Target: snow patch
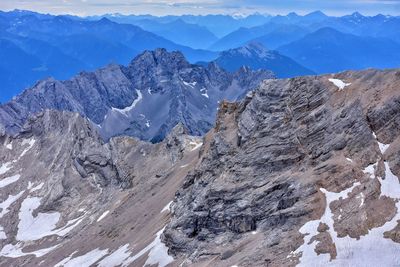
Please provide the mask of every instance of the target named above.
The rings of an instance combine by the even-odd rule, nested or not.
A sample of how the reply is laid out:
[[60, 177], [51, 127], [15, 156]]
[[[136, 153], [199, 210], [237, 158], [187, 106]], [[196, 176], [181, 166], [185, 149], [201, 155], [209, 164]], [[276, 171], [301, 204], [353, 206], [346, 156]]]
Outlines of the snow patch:
[[104, 212], [97, 220], [97, 222], [99, 222], [103, 219], [108, 215], [110, 211], [108, 210]]
[[136, 90], [138, 97], [139, 98], [135, 99], [131, 105], [123, 109], [118, 109], [113, 107], [112, 110], [113, 111], [118, 112], [126, 116], [128, 116], [128, 113], [135, 108], [135, 107], [143, 98], [143, 97], [142, 93], [138, 90], [136, 88]]
[[1, 218], [10, 211], [9, 208], [9, 207], [21, 197], [25, 191], [23, 191], [15, 195], [9, 195], [7, 199], [1, 203], [0, 204], [0, 218]]
[[360, 199], [360, 203], [359, 207], [362, 207], [364, 203], [365, 199], [365, 197], [362, 191], [359, 196], [355, 197], [358, 199]]
[[196, 143], [198, 142], [190, 142], [190, 146], [191, 145], [194, 147], [190, 150], [193, 151], [198, 149], [204, 144], [202, 142]]
[[7, 162], [3, 164], [2, 165], [0, 168], [0, 175], [4, 174], [9, 171], [12, 167], [12, 163], [11, 162]]
[[0, 179], [0, 188], [6, 187], [7, 186], [19, 180], [20, 176], [18, 173], [17, 175], [16, 175], [2, 179], [1, 181]]
[[[400, 197], [400, 186], [399, 182], [398, 177], [394, 175], [391, 171], [388, 163], [384, 161], [385, 171], [385, 179], [379, 178], [381, 177], [378, 178], [381, 184], [381, 196], [385, 196], [396, 199]], [[399, 210], [398, 208], [398, 213], [400, 214]]]
[[352, 159], [348, 158], [346, 158], [346, 160], [352, 163], [354, 161]]
[[386, 150], [387, 150], [390, 145], [391, 144], [385, 144], [381, 143], [377, 140], [377, 136], [376, 136], [375, 132], [371, 133], [373, 134], [373, 136], [376, 140], [378, 144], [380, 150], [382, 154], [384, 154]]
[[9, 244], [5, 245], [0, 252], [0, 257], [17, 258], [26, 256], [31, 255], [33, 255], [37, 257], [41, 257], [50, 252], [60, 246], [56, 245], [51, 247], [38, 250], [30, 252], [24, 252], [22, 251], [23, 247], [22, 243], [20, 242], [15, 245]]
[[373, 163], [375, 164], [371, 164], [364, 169], [363, 171], [365, 174], [369, 174], [372, 179], [376, 178], [375, 177], [375, 170], [377, 166], [378, 163]]
[[39, 184], [36, 186], [34, 188], [32, 183], [31, 187], [30, 189], [28, 185], [28, 189], [29, 189], [31, 193], [39, 190], [44, 186], [44, 183], [43, 182]]
[[124, 263], [124, 262], [130, 255], [129, 248], [129, 244], [125, 244], [127, 245], [122, 246], [115, 251], [111, 254], [100, 261], [97, 266], [100, 267], [120, 266], [120, 265]]
[[207, 98], [209, 98], [208, 92], [206, 88], [202, 88], [200, 91], [202, 94], [201, 95]]
[[385, 144], [378, 142], [379, 148], [382, 154], [384, 154], [386, 150], [387, 150], [390, 145], [391, 144]]
[[98, 248], [78, 257], [74, 258], [73, 257], [77, 252], [77, 251], [73, 253], [68, 257], [55, 265], [54, 267], [62, 267], [60, 266], [67, 267], [78, 267], [76, 266], [83, 267], [88, 267], [92, 265], [109, 253], [109, 249], [102, 250]]
[[36, 140], [32, 138], [30, 139], [24, 139], [21, 144], [21, 146], [27, 146], [23, 151], [19, 157], [20, 160], [34, 145], [36, 141]]
[[[367, 235], [361, 237], [357, 240], [348, 236], [339, 238], [333, 227], [334, 222], [330, 204], [334, 201], [347, 196], [359, 183], [355, 183], [352, 187], [339, 193], [330, 192], [322, 188], [320, 190], [325, 194], [326, 200], [326, 205], [325, 212], [321, 219], [308, 222], [300, 228], [300, 233], [305, 234], [304, 241], [305, 243], [287, 257], [300, 256], [300, 262], [299, 266], [391, 266], [399, 266], [400, 262], [400, 244], [394, 242], [390, 239], [384, 237], [384, 233], [395, 228], [400, 220], [400, 202], [396, 202], [397, 213], [392, 220], [386, 222], [383, 226], [371, 229]], [[310, 244], [311, 238], [318, 234], [317, 228], [320, 223], [324, 223], [328, 225], [329, 229], [328, 231], [336, 247], [337, 253], [336, 259], [331, 260], [329, 254], [323, 254], [317, 255], [315, 251], [316, 241]], [[381, 184], [381, 196], [386, 196], [396, 199], [400, 199], [400, 185], [397, 177], [391, 171], [388, 164], [385, 161], [385, 181], [378, 177]], [[378, 163], [367, 166], [367, 173], [373, 173], [373, 166]], [[365, 197], [361, 194], [361, 206]]]
[[6, 147], [7, 149], [12, 150], [13, 148], [12, 143], [10, 143], [6, 145]]
[[0, 240], [6, 239], [7, 238], [5, 232], [4, 233], [4, 229], [1, 225], [0, 227]]
[[186, 86], [193, 88], [197, 85], [197, 84], [196, 80], [195, 82], [187, 82], [182, 80], [182, 83]]
[[335, 86], [339, 88], [339, 91], [343, 90], [346, 86], [350, 86], [352, 84], [350, 83], [346, 83], [341, 80], [337, 79], [329, 79], [329, 81], [333, 83]]
[[167, 212], [165, 211], [170, 212], [171, 208], [170, 210], [171, 206], [171, 203], [172, 205], [173, 201], [170, 201], [161, 211], [160, 213]]
[[18, 231], [15, 239], [22, 241], [31, 241], [38, 240], [44, 237], [52, 235], [64, 236], [83, 220], [83, 217], [78, 218], [71, 220], [63, 227], [59, 229], [56, 229], [56, 226], [60, 218], [60, 213], [56, 212], [50, 213], [38, 213], [34, 218], [33, 213], [40, 205], [41, 198], [37, 197], [27, 197], [22, 203], [19, 213], [19, 217], [20, 221], [18, 225]]
[[148, 252], [149, 252], [148, 257], [144, 265], [144, 266], [149, 265], [158, 265], [158, 267], [164, 267], [175, 260], [169, 255], [168, 254], [168, 248], [161, 242], [161, 238], [160, 237], [163, 232], [165, 228], [165, 227], [158, 232], [157, 232], [155, 240], [143, 249], [137, 253], [137, 254], [126, 259], [122, 265], [123, 267], [128, 266], [135, 261]]

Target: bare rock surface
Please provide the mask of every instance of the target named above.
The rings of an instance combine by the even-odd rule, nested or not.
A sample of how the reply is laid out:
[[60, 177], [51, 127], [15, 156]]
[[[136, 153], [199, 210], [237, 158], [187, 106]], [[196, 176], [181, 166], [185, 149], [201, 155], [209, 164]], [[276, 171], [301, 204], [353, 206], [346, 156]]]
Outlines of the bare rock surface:
[[[175, 261], [167, 252], [167, 247], [161, 242], [160, 235], [170, 216], [170, 203], [187, 173], [197, 161], [202, 139], [186, 135], [187, 130], [181, 125], [176, 127], [162, 143], [154, 144], [127, 137], [113, 138], [105, 144], [92, 123], [75, 113], [46, 110], [29, 119], [21, 132], [14, 137], [2, 133], [0, 140], [0, 266], [90, 266], [95, 263], [99, 266], [135, 266], [142, 265], [147, 261], [151, 264], [167, 264]], [[164, 257], [160, 260], [157, 256], [160, 252]]]
[[106, 140], [115, 136], [125, 135], [137, 137], [143, 140], [159, 142], [179, 123], [183, 123], [191, 135], [203, 135], [213, 126], [219, 100], [228, 99], [233, 101], [243, 97], [248, 91], [253, 89], [264, 79], [275, 77], [271, 72], [262, 70], [254, 71], [244, 67], [233, 73], [228, 72], [218, 67], [214, 62], [207, 67], [189, 64], [180, 52], [168, 52], [164, 49], [158, 49], [154, 51], [146, 51], [135, 58], [128, 66], [110, 65], [93, 72], [83, 72], [69, 80], [61, 81], [50, 78], [39, 82], [16, 97], [10, 102], [0, 106], [0, 125], [10, 134], [18, 133], [23, 125], [30, 116], [45, 109], [76, 112], [90, 119]]
[[398, 158], [399, 126], [400, 72], [396, 70], [378, 71], [374, 69], [358, 72], [346, 72], [333, 75], [302, 77], [284, 80], [265, 80], [255, 92], [240, 103], [223, 103], [220, 108], [215, 129], [206, 136], [200, 165], [186, 177], [183, 187], [176, 194], [173, 216], [164, 233], [164, 239], [174, 256], [186, 258], [185, 266], [296, 266], [349, 265], [356, 266], [379, 265], [394, 266], [399, 264], [398, 221], [400, 217], [400, 192]]
[[184, 123], [178, 123], [161, 142], [155, 144], [130, 137], [115, 137], [104, 143], [96, 125], [76, 113], [45, 110], [30, 118], [16, 136], [0, 130], [0, 266], [273, 266], [396, 266], [400, 264], [400, 200], [399, 127], [400, 72], [396, 70], [366, 71], [279, 80], [265, 80], [254, 92], [246, 94], [242, 101], [234, 103], [224, 101], [220, 103], [215, 126], [203, 138], [188, 136], [191, 131]]

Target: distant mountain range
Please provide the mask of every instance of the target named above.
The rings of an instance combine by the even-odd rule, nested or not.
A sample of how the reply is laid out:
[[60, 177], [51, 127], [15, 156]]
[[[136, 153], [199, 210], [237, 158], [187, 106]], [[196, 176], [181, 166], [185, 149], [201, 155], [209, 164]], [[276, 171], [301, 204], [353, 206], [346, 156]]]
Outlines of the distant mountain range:
[[400, 44], [392, 40], [386, 38], [366, 37], [357, 36], [343, 33], [331, 28], [323, 28], [287, 45], [279, 47], [277, 50], [283, 54], [292, 58], [304, 66], [318, 73], [329, 73], [347, 70], [359, 70], [367, 68], [392, 68], [400, 65]]
[[[136, 24], [143, 20], [161, 23], [169, 23], [180, 20], [190, 24], [195, 24], [206, 28], [216, 36], [220, 38], [242, 27], [252, 27], [266, 23], [271, 19], [272, 16], [255, 13], [255, 14], [248, 16], [211, 15], [200, 16], [194, 15], [170, 16], [159, 17], [148, 15], [128, 15], [128, 16], [120, 14], [107, 14], [100, 16], [95, 16], [89, 17], [86, 19], [98, 20], [103, 17], [105, 17], [116, 22], [123, 23]], [[175, 30], [179, 31], [180, 27]]]
[[[91, 71], [111, 63], [127, 65], [132, 58], [146, 50], [164, 48], [170, 51], [181, 51], [191, 63], [202, 62], [203, 65], [213, 61], [230, 71], [236, 70], [244, 64], [253, 68], [269, 69], [275, 72], [277, 77], [291, 77], [299, 75], [329, 73], [348, 69], [379, 68], [392, 68], [400, 66], [398, 52], [400, 41], [400, 17], [378, 15], [370, 17], [356, 13], [340, 17], [332, 17], [318, 11], [303, 16], [293, 13], [283, 16], [274, 16], [255, 14], [248, 17], [220, 15], [196, 16], [192, 15], [156, 17], [151, 15], [129, 16], [113, 14], [83, 18], [69, 15], [55, 16], [20, 10], [8, 12], [0, 12], [0, 83], [2, 87], [0, 102], [5, 102], [39, 80], [49, 77], [62, 80], [68, 79], [80, 71]], [[249, 57], [240, 55], [250, 42], [263, 45], [268, 51], [268, 57], [260, 56], [266, 53], [254, 53]]]
[[179, 18], [175, 20], [165, 22], [161, 22], [157, 20], [145, 19], [138, 20], [129, 16], [124, 17], [112, 16], [107, 16], [107, 18], [113, 21], [120, 23], [125, 23], [135, 25], [140, 27], [145, 30], [156, 34], [167, 39], [179, 44], [191, 47], [197, 49], [206, 49], [219, 39], [209, 30], [206, 27], [199, 25], [185, 22], [183, 19]]
[[[116, 23], [104, 18], [98, 21], [79, 20], [64, 16], [50, 16], [27, 12], [0, 12], [0, 44], [3, 55], [0, 65], [0, 69], [5, 69], [0, 74], [0, 82], [5, 89], [1, 94], [0, 101], [5, 101], [23, 89], [33, 84], [36, 80], [51, 76], [60, 79], [67, 79], [81, 70], [93, 70], [110, 63], [126, 64], [136, 55], [144, 50], [162, 47], [171, 51], [176, 50], [182, 51], [191, 62], [212, 60], [216, 57], [216, 53], [203, 50], [198, 50], [177, 44], [153, 33], [147, 32], [136, 26]], [[25, 64], [20, 64], [21, 58]], [[6, 46], [11, 49], [4, 50]]]
[[292, 42], [320, 29], [328, 27], [335, 29], [344, 33], [348, 33], [360, 36], [379, 37], [389, 38], [395, 41], [400, 41], [400, 17], [377, 15], [372, 17], [364, 16], [356, 12], [351, 15], [340, 17], [330, 17], [319, 11], [303, 16], [298, 15], [295, 13], [291, 13], [286, 16], [277, 16], [270, 18], [270, 20], [264, 24], [253, 27], [243, 27], [221, 38], [214, 44], [209, 49], [221, 51], [238, 47], [254, 40], [261, 42], [270, 49], [274, 49], [282, 45]]

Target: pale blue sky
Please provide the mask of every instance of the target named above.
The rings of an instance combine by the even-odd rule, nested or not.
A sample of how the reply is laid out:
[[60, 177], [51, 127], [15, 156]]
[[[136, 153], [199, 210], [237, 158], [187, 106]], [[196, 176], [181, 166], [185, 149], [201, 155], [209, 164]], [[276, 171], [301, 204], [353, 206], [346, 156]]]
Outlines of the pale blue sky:
[[59, 0], [0, 0], [0, 10], [26, 9], [45, 13], [60, 14], [65, 14], [88, 15], [110, 13], [137, 14], [154, 14], [152, 15], [181, 14], [247, 14], [256, 12], [274, 14], [285, 14], [292, 11], [302, 14], [317, 10], [320, 10], [331, 15], [338, 15], [349, 14], [355, 11], [368, 15], [373, 15], [379, 13], [393, 15], [400, 15], [400, 0], [295, 0], [200, 0], [177, 0], [173, 1], [165, 0]]

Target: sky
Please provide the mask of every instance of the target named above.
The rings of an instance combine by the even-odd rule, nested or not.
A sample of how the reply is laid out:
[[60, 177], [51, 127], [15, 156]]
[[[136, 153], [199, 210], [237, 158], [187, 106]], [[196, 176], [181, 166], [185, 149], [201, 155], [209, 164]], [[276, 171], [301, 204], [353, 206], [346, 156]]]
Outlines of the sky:
[[31, 10], [43, 13], [60, 14], [70, 14], [82, 16], [110, 13], [133, 14], [150, 14], [160, 16], [164, 15], [199, 14], [229, 14], [246, 15], [258, 12], [264, 14], [286, 14], [293, 11], [300, 14], [305, 14], [319, 9], [329, 15], [339, 15], [350, 14], [357, 11], [365, 15], [374, 15], [379, 13], [387, 15], [400, 15], [400, 0], [289, 0], [176, 0], [172, 1], [168, 0], [0, 0], [0, 10], [7, 11], [17, 9]]

